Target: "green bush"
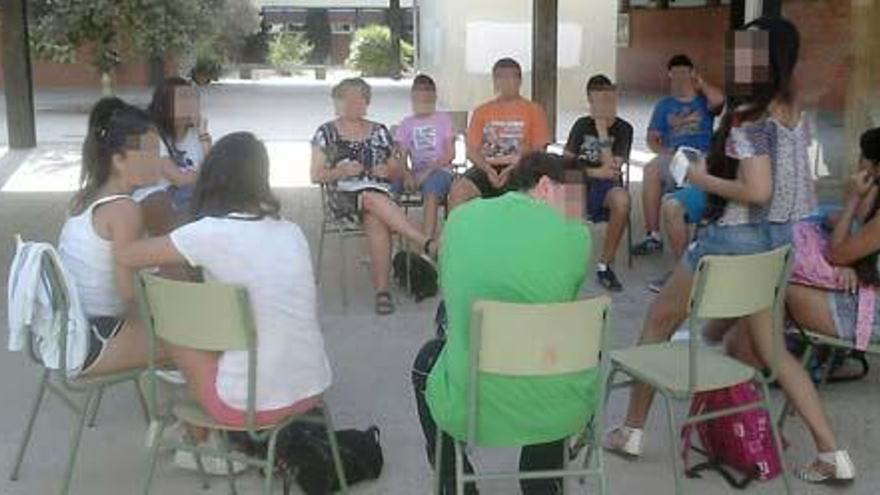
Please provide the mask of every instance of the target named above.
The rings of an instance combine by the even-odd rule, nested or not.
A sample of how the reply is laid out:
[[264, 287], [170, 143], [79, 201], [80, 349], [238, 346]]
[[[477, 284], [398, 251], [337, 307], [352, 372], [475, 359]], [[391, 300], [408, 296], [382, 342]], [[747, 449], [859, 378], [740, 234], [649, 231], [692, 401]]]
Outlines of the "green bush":
[[199, 54], [196, 59], [195, 63], [190, 73], [190, 78], [198, 84], [203, 85], [219, 79], [222, 74], [223, 69], [221, 60], [219, 56], [213, 53], [204, 52]]
[[269, 45], [269, 63], [279, 69], [289, 69], [294, 66], [303, 65], [307, 60], [313, 49], [313, 45], [306, 39], [305, 33], [299, 32], [283, 32], [276, 35]]
[[[387, 26], [375, 25], [370, 25], [356, 31], [350, 47], [350, 54], [346, 64], [350, 67], [360, 71], [365, 76], [385, 76], [392, 75], [394, 71], [393, 62], [391, 56], [391, 39], [390, 30]], [[401, 69], [405, 70], [412, 65], [413, 55], [413, 45], [401, 40]]]

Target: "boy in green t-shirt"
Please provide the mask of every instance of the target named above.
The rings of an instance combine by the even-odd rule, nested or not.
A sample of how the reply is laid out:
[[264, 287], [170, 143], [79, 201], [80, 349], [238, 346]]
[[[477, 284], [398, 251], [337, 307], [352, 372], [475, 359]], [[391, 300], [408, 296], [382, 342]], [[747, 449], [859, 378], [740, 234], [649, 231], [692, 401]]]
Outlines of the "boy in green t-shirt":
[[[441, 281], [450, 323], [446, 341], [432, 340], [422, 350], [414, 363], [413, 377], [420, 419], [427, 440], [429, 459], [433, 457], [436, 426], [456, 438], [464, 440], [467, 430], [467, 403], [471, 305], [478, 299], [525, 303], [544, 303], [570, 301], [577, 298], [586, 272], [590, 249], [589, 232], [580, 219], [583, 207], [583, 180], [581, 172], [560, 157], [542, 153], [535, 153], [525, 156], [516, 168], [510, 184], [516, 189], [498, 198], [472, 201], [453, 211], [445, 227], [440, 260]], [[584, 424], [595, 403], [595, 386], [598, 370], [563, 377], [512, 378], [487, 375], [481, 376], [479, 389], [480, 411], [478, 426], [480, 444], [492, 446], [527, 445], [521, 453], [521, 470], [561, 469], [564, 439], [569, 432]], [[524, 493], [554, 494], [560, 480], [533, 480], [521, 482]], [[454, 483], [452, 446], [450, 437], [445, 437], [443, 468], [444, 487], [450, 490]]]

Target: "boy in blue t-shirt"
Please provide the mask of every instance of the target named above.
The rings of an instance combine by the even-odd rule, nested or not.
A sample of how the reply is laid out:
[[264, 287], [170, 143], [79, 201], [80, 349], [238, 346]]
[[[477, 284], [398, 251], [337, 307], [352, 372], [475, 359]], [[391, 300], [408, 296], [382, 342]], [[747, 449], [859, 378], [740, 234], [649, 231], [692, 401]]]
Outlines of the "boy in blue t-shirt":
[[634, 247], [633, 254], [642, 255], [663, 251], [659, 230], [662, 195], [668, 193], [663, 210], [671, 213], [664, 218], [675, 256], [680, 256], [686, 246], [687, 230], [685, 223], [697, 223], [702, 216], [706, 203], [705, 193], [689, 185], [677, 190], [669, 170], [669, 164], [673, 155], [678, 148], [686, 146], [708, 153], [711, 143], [715, 115], [719, 114], [723, 108], [725, 97], [722, 91], [707, 83], [698, 75], [690, 58], [685, 55], [676, 55], [669, 60], [667, 66], [670, 83], [670, 95], [659, 101], [655, 107], [648, 129], [647, 141], [650, 149], [658, 156], [645, 166], [642, 196], [646, 237], [642, 242]]

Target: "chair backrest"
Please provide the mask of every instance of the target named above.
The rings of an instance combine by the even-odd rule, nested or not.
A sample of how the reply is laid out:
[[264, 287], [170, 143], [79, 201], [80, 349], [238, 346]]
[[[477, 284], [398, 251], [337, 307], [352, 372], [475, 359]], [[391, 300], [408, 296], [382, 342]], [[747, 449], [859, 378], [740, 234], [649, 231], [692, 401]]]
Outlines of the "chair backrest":
[[140, 302], [144, 318], [156, 336], [172, 344], [190, 348], [210, 351], [249, 350], [254, 347], [255, 327], [248, 295], [244, 288], [220, 283], [196, 283], [171, 280], [142, 272], [139, 274]]
[[478, 345], [474, 348], [476, 369], [481, 372], [517, 376], [557, 375], [587, 370], [598, 365], [603, 327], [610, 302], [606, 297], [565, 303], [545, 304], [520, 304], [478, 300], [473, 306], [472, 319], [472, 337]]
[[701, 259], [696, 271], [695, 279], [691, 294], [690, 306], [697, 317], [705, 319], [733, 318], [751, 315], [774, 306], [785, 284], [792, 251], [788, 245], [772, 251], [750, 255], [728, 256], [706, 256]]
[[449, 111], [448, 113], [453, 123], [454, 131], [456, 135], [467, 135], [468, 119], [468, 110], [462, 111]]
[[783, 340], [784, 296], [794, 252], [789, 244], [777, 249], [757, 254], [729, 256], [712, 255], [703, 257], [697, 267], [689, 301], [689, 328], [691, 333], [689, 359], [689, 394], [694, 393], [697, 382], [697, 361], [696, 356], [700, 321], [706, 319], [721, 319], [747, 317], [769, 309], [772, 317], [773, 347], [769, 375], [763, 378], [768, 381], [775, 381], [777, 373], [780, 355], [784, 344]]
[[[487, 301], [476, 301], [472, 309], [471, 332], [471, 362], [468, 404], [468, 443], [475, 446], [477, 435], [479, 373], [484, 373], [514, 377], [559, 376], [597, 368], [607, 355], [608, 322], [611, 300], [607, 296], [592, 299], [550, 304], [524, 304]], [[600, 396], [599, 410], [603, 407]]]
[[[53, 322], [57, 322], [57, 327], [60, 331], [52, 335], [58, 339], [59, 361], [49, 367], [57, 367], [61, 370], [67, 370], [68, 346], [67, 338], [68, 334], [70, 298], [67, 288], [63, 282], [62, 268], [59, 260], [48, 251], [42, 251], [39, 262], [39, 278], [48, 298]], [[30, 329], [23, 342], [29, 356], [33, 361], [41, 366], [47, 366], [43, 356], [35, 344], [35, 336]], [[19, 234], [14, 234], [15, 252], [21, 252], [23, 257], [27, 256], [27, 249], [36, 249], [36, 243], [26, 243]], [[66, 373], [61, 374], [66, 377]]]

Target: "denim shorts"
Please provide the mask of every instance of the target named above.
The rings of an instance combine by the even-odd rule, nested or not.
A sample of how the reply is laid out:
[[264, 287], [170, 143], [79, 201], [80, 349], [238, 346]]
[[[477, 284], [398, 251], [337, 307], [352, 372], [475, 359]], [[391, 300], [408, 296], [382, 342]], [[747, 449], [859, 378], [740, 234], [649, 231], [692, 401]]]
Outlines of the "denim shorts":
[[423, 196], [434, 195], [444, 199], [448, 195], [453, 181], [453, 175], [451, 170], [438, 168], [431, 172], [423, 181], [421, 184], [421, 192]]
[[671, 199], [676, 201], [681, 205], [684, 210], [686, 223], [691, 224], [698, 223], [702, 218], [707, 205], [707, 194], [703, 191], [691, 185], [685, 185], [685, 186], [673, 192], [666, 195], [664, 199]]
[[[859, 297], [858, 293], [854, 294], [843, 291], [828, 291], [828, 298], [829, 308], [839, 337], [843, 340], [854, 342], [856, 341], [856, 330], [858, 315], [858, 308]], [[871, 336], [869, 338], [870, 343], [880, 343], [880, 303], [875, 303]]]
[[[448, 196], [453, 180], [453, 175], [451, 171], [444, 169], [436, 169], [429, 174], [422, 182], [420, 186], [420, 191], [422, 196], [435, 195], [441, 198]], [[391, 193], [395, 195], [401, 195], [406, 192], [403, 181], [396, 181], [391, 184]]]
[[688, 247], [682, 259], [684, 265], [694, 272], [701, 258], [707, 255], [743, 255], [754, 254], [769, 251], [787, 244], [791, 244], [793, 239], [792, 228], [792, 223], [777, 223], [764, 222], [729, 226], [712, 223], [699, 229], [695, 239]]

